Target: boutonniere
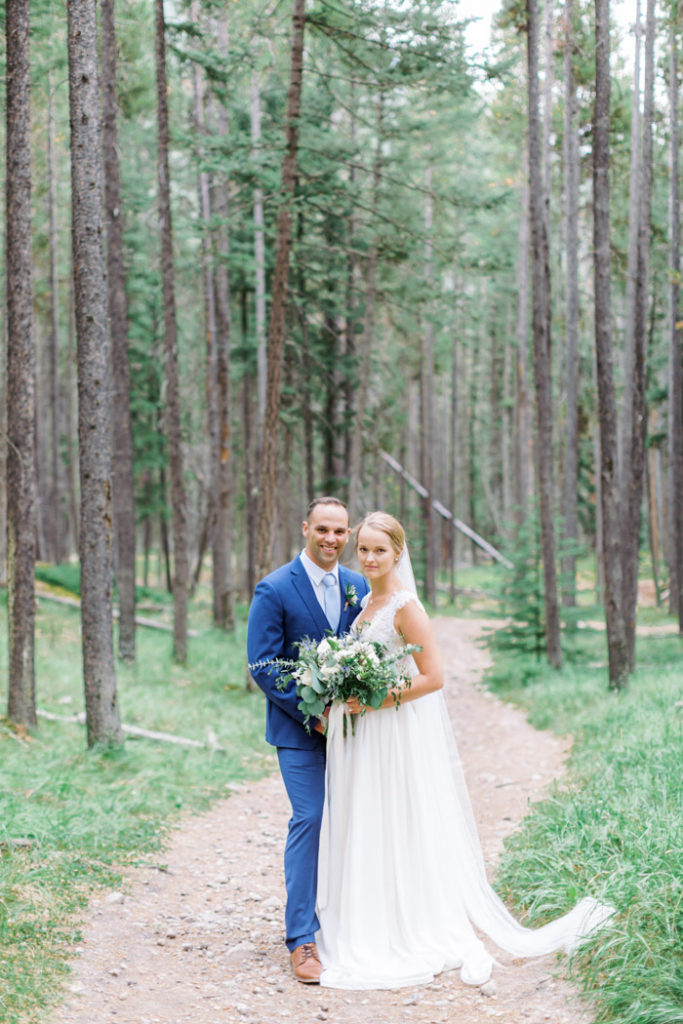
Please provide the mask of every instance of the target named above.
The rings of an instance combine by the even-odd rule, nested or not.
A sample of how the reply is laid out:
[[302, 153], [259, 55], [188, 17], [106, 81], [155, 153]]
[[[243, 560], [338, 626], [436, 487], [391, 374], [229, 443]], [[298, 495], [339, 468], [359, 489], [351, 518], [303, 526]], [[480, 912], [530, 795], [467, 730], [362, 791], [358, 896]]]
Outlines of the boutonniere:
[[345, 611], [350, 607], [355, 607], [358, 602], [358, 595], [354, 585], [353, 584], [347, 583], [345, 587], [345, 602], [344, 609]]

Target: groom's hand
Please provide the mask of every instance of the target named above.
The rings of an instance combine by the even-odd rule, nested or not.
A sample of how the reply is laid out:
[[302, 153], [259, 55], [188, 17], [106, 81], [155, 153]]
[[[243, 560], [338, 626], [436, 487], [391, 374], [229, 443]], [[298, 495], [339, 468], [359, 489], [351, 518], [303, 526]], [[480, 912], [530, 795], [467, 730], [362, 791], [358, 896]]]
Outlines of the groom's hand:
[[323, 714], [324, 722], [319, 718], [314, 727], [314, 731], [316, 731], [324, 735], [326, 734], [327, 730], [327, 720], [329, 716], [330, 709], [329, 706], [324, 709]]

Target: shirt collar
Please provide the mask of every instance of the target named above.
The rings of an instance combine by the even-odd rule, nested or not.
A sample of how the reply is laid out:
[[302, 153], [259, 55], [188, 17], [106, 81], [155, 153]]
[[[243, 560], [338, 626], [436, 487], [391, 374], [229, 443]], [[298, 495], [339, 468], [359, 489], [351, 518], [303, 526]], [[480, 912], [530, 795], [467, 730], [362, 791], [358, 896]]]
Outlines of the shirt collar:
[[324, 576], [329, 572], [333, 574], [339, 582], [339, 562], [335, 563], [334, 567], [328, 570], [322, 568], [312, 561], [303, 548], [300, 556], [302, 563], [313, 585], [317, 587], [321, 582]]

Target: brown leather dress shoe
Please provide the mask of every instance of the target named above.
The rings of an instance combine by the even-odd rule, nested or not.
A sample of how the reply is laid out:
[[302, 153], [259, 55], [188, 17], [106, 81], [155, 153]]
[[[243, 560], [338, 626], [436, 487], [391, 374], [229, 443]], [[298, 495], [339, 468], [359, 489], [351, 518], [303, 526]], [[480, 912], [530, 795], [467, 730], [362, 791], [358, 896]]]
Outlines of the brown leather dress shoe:
[[292, 950], [290, 958], [293, 972], [298, 981], [307, 984], [318, 984], [323, 970], [315, 943], [305, 943]]

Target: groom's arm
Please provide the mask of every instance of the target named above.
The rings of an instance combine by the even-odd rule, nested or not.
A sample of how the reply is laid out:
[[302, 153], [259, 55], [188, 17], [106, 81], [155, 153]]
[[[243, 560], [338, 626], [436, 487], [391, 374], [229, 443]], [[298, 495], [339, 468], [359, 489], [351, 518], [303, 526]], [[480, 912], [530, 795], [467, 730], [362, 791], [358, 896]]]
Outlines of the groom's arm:
[[[249, 665], [272, 662], [276, 659], [286, 657], [290, 650], [285, 629], [285, 611], [277, 590], [267, 580], [262, 580], [256, 587], [249, 613], [247, 641], [247, 653]], [[281, 673], [271, 664], [265, 664], [260, 667], [251, 668], [252, 677], [270, 700], [303, 726], [305, 716], [298, 708], [299, 699], [297, 695], [294, 681], [290, 681], [285, 692], [276, 688], [281, 679]]]

